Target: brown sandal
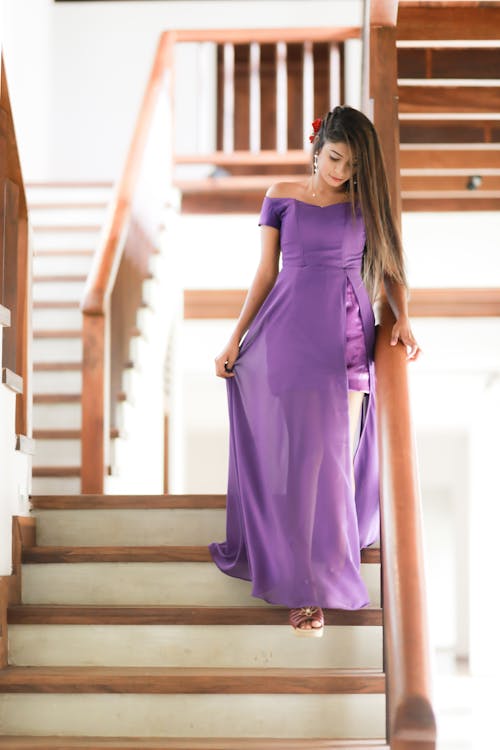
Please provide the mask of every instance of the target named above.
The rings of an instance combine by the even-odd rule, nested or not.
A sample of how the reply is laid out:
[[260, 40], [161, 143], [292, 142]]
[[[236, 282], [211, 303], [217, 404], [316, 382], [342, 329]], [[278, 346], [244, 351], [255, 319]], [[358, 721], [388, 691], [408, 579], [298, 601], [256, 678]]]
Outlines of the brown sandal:
[[[291, 608], [289, 615], [289, 622], [293, 629], [294, 634], [300, 637], [322, 637], [324, 629], [324, 615], [322, 609], [319, 607], [302, 607], [298, 608]], [[317, 627], [305, 628], [301, 627], [304, 622], [316, 620], [321, 622], [321, 626]]]

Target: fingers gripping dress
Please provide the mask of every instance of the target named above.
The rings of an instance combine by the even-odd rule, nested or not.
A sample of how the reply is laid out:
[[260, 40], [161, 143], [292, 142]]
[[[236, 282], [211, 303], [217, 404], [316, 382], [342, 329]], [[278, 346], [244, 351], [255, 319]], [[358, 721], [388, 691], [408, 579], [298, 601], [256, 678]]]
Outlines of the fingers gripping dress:
[[[229, 455], [225, 541], [208, 545], [214, 562], [225, 574], [252, 581], [252, 596], [289, 607], [310, 606], [355, 609], [369, 604], [368, 592], [360, 574], [360, 550], [379, 538], [379, 478], [375, 412], [374, 313], [360, 273], [366, 234], [359, 205], [354, 218], [349, 201], [322, 207], [295, 199], [264, 196], [259, 222], [279, 229], [283, 266], [241, 343], [232, 378], [226, 379], [229, 417]], [[348, 403], [348, 389], [365, 391], [354, 456], [355, 491], [352, 485]]]

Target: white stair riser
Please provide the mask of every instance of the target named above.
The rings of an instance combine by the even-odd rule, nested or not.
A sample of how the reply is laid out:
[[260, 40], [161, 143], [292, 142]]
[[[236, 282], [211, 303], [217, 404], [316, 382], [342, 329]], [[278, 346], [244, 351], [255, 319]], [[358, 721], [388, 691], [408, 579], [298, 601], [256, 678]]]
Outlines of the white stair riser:
[[[262, 606], [262, 600], [251, 596], [251, 583], [222, 574], [213, 563], [134, 563], [47, 563], [23, 565], [23, 603], [99, 604], [190, 605]], [[363, 577], [367, 583], [372, 606], [380, 606], [379, 565], [361, 565]]]
[[91, 225], [89, 226], [101, 225], [106, 217], [106, 205], [103, 207], [77, 207], [72, 204], [68, 204], [63, 207], [53, 208], [31, 208], [30, 213], [31, 222], [35, 226], [67, 226], [80, 226]]
[[81, 338], [67, 338], [35, 338], [33, 341], [33, 361], [38, 362], [58, 362], [62, 361], [71, 362], [78, 362], [82, 361], [83, 346]]
[[296, 668], [382, 668], [382, 627], [360, 626], [326, 626], [323, 638], [313, 645], [307, 639], [295, 637], [286, 623], [286, 613], [283, 626], [217, 625], [9, 625], [9, 664], [19, 666], [123, 666], [288, 668], [291, 664]]
[[85, 284], [85, 281], [54, 281], [46, 282], [34, 281], [33, 286], [33, 297], [34, 301], [46, 302], [59, 301], [81, 301]]
[[26, 189], [27, 196], [29, 204], [39, 204], [56, 203], [67, 204], [69, 207], [75, 203], [80, 203], [109, 202], [112, 195], [112, 186], [96, 186], [89, 187], [83, 186], [59, 186], [48, 185], [40, 186], [28, 185]]
[[60, 255], [45, 255], [35, 256], [33, 260], [33, 271], [35, 276], [42, 275], [65, 274], [88, 274], [92, 261], [92, 256], [65, 253]]
[[36, 450], [33, 459], [33, 466], [79, 466], [81, 462], [81, 447], [80, 440], [54, 440], [36, 439]]
[[82, 384], [82, 376], [81, 371], [63, 370], [45, 370], [43, 371], [37, 371], [33, 373], [33, 392], [37, 394], [62, 393], [81, 393]]
[[4, 734], [131, 736], [223, 737], [231, 736], [248, 737], [294, 737], [383, 738], [385, 730], [385, 696], [364, 694], [354, 695], [222, 694], [177, 694], [172, 695], [112, 694], [9, 694], [0, 696], [0, 723]]
[[77, 231], [71, 227], [60, 229], [46, 228], [33, 225], [34, 248], [37, 250], [42, 249], [53, 249], [57, 248], [66, 249], [80, 248], [85, 249], [95, 249], [101, 233], [101, 226], [96, 224]]
[[95, 250], [98, 244], [100, 237], [100, 232], [69, 232], [65, 230], [57, 232], [43, 230], [43, 231], [34, 232], [33, 241], [35, 251], [50, 249], [61, 250], [67, 252], [80, 249], [91, 250]]
[[[107, 546], [206, 545], [213, 541], [222, 541], [225, 537], [225, 509], [154, 509], [55, 510], [51, 511], [35, 510], [38, 545]], [[37, 441], [37, 448], [39, 443], [48, 441]]]
[[33, 326], [34, 330], [80, 330], [82, 327], [82, 314], [79, 308], [70, 309], [53, 307], [55, 308], [38, 308], [33, 310]]
[[51, 494], [56, 495], [78, 494], [81, 490], [81, 485], [80, 478], [74, 477], [33, 477], [32, 482], [33, 494], [40, 495], [47, 495]]
[[74, 404], [34, 404], [33, 409], [33, 421], [36, 429], [81, 429], [81, 404], [76, 403]]

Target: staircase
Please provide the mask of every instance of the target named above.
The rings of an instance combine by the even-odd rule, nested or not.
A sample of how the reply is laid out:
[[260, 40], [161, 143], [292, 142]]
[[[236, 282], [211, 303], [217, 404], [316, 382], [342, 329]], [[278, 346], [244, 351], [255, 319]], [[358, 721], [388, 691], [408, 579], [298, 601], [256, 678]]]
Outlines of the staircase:
[[82, 318], [80, 307], [82, 293], [110, 197], [111, 184], [33, 183], [26, 186], [34, 239], [33, 297], [33, 359], [34, 363], [33, 386], [34, 400], [33, 421], [36, 450], [33, 465], [33, 490], [38, 493], [67, 493], [80, 491], [80, 438], [81, 418]]
[[297, 639], [287, 624], [287, 610], [250, 596], [250, 583], [224, 576], [210, 560], [207, 543], [224, 537], [225, 495], [108, 496], [33, 496], [33, 514], [36, 519], [36, 546], [23, 548], [22, 602], [8, 609], [9, 666], [0, 673], [0, 748], [75, 748], [162, 748], [170, 750], [236, 750], [335, 749], [380, 750], [388, 747], [385, 741], [385, 677], [382, 665], [382, 611], [380, 607], [380, 560], [378, 548], [364, 551], [361, 569], [371, 595], [371, 607], [356, 611], [325, 611], [327, 626], [322, 640]]

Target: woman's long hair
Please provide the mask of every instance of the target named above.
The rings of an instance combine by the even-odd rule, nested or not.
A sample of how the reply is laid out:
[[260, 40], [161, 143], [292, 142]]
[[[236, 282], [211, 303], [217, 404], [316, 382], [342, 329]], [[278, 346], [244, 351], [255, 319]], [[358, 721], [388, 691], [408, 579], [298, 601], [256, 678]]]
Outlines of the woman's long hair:
[[405, 286], [408, 294], [408, 284], [405, 271], [404, 255], [400, 233], [392, 213], [386, 168], [377, 133], [371, 121], [360, 111], [352, 107], [339, 105], [325, 115], [313, 142], [312, 161], [315, 153], [319, 153], [326, 141], [346, 143], [351, 152], [352, 163], [357, 163], [349, 180], [345, 185], [345, 191], [350, 194], [352, 207], [354, 216], [356, 197], [358, 198], [365, 226], [366, 244], [362, 269], [363, 280], [373, 303], [377, 297], [381, 283], [385, 274]]

